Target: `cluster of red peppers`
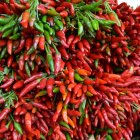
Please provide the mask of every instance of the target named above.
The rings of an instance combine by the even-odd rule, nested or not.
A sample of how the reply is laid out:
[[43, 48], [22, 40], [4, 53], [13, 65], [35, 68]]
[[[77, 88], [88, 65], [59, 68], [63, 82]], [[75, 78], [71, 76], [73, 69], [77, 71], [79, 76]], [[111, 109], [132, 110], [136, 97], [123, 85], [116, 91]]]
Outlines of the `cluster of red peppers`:
[[93, 139], [100, 140], [132, 140], [136, 125], [140, 119], [140, 23], [140, 7], [133, 9], [124, 2], [118, 5], [117, 0], [98, 0], [94, 1], [86, 0], [85, 1], [79, 0], [63, 1], [65, 0], [18, 0], [4, 0], [0, 2], [0, 139], [13, 140], [73, 140], [89, 140]]

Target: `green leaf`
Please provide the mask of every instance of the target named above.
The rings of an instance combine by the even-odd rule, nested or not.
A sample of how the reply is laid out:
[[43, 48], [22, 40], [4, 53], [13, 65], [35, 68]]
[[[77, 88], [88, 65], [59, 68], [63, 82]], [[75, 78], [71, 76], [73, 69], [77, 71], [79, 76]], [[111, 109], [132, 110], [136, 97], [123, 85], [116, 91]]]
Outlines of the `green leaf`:
[[5, 67], [4, 70], [3, 74], [7, 75], [10, 71], [11, 70], [7, 68], [9, 67]]
[[80, 126], [82, 124], [85, 116], [85, 112], [86, 102], [86, 98], [80, 105], [79, 110], [81, 114], [81, 116], [79, 122]]
[[85, 109], [86, 103], [86, 98], [80, 105], [79, 110], [82, 115]]
[[40, 137], [42, 140], [46, 140], [45, 136], [42, 134], [40, 134]]
[[14, 121], [14, 126], [18, 133], [19, 132], [22, 136], [23, 133], [22, 128], [20, 124], [18, 122]]

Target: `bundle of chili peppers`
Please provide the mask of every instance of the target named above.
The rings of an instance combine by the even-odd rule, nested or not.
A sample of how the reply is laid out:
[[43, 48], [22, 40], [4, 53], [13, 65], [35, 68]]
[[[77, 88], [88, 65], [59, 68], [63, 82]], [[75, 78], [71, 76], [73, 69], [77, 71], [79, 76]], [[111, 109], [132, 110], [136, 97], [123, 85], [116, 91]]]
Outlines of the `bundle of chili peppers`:
[[13, 140], [40, 140], [88, 140], [92, 139], [101, 140], [131, 140], [136, 127], [140, 119], [140, 23], [140, 7], [133, 9], [124, 2], [118, 5], [117, 1], [113, 0], [98, 0], [94, 1], [88, 0], [72, 0], [68, 1], [60, 0], [56, 1], [52, 0], [4, 0], [0, 2], [0, 139]]

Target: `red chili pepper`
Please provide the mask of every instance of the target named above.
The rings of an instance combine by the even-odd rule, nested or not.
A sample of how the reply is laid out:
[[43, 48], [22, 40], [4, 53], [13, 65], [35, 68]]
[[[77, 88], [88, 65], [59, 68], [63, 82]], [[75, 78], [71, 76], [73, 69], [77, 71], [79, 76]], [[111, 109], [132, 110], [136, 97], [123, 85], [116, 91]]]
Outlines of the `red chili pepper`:
[[62, 5], [63, 6], [67, 8], [70, 8], [70, 12], [73, 17], [75, 14], [75, 12], [73, 4], [69, 2], [63, 2]]
[[59, 30], [61, 31], [57, 31], [56, 34], [60, 39], [60, 40], [64, 40], [66, 43], [66, 38], [65, 34], [63, 30]]
[[104, 128], [105, 124], [105, 121], [102, 114], [100, 110], [98, 112], [98, 116], [100, 120], [100, 124], [101, 128]]
[[110, 120], [108, 119], [107, 114], [105, 110], [106, 109], [101, 108], [103, 109], [101, 111], [104, 118], [105, 122], [111, 129], [116, 130], [116, 128]]
[[9, 78], [11, 79], [7, 79], [9, 80], [7, 81], [3, 84], [0, 86], [0, 88], [6, 88], [13, 84], [14, 80], [14, 78]]
[[98, 94], [95, 90], [91, 85], [88, 85], [87, 88], [88, 91], [94, 95], [98, 95]]
[[63, 108], [62, 111], [62, 116], [64, 121], [68, 124], [68, 118], [67, 113], [67, 109]]
[[69, 35], [67, 39], [67, 44], [70, 46], [73, 41], [75, 37], [73, 34], [71, 35]]
[[120, 140], [116, 133], [112, 133], [111, 135], [113, 139], [118, 140]]
[[10, 109], [8, 108], [3, 109], [0, 113], [0, 122], [2, 120], [7, 116], [10, 111]]
[[18, 106], [14, 112], [14, 115], [19, 115], [20, 112], [22, 108], [20, 107], [22, 106]]
[[12, 54], [13, 43], [12, 40], [8, 40], [7, 43], [7, 51], [11, 56]]
[[17, 9], [21, 10], [25, 10], [26, 8], [26, 6], [24, 5], [19, 4], [16, 2], [14, 1], [16, 0], [11, 0], [9, 1], [11, 5], [12, 3]]
[[33, 106], [34, 106], [41, 109], [46, 110], [48, 110], [47, 106], [44, 105], [40, 103], [34, 102], [32, 102]]
[[56, 11], [59, 12], [63, 11], [64, 9], [65, 11], [65, 7], [63, 6], [58, 6], [60, 7], [56, 7]]
[[91, 47], [89, 43], [86, 39], [82, 39], [82, 42], [85, 48], [87, 48], [89, 51], [91, 48]]
[[41, 51], [45, 50], [45, 39], [44, 35], [41, 35], [39, 39], [39, 46], [40, 50], [43, 50]]
[[76, 95], [77, 94], [79, 89], [81, 89], [82, 85], [80, 82], [79, 84], [75, 85], [74, 90], [73, 88], [73, 93]]
[[41, 122], [46, 131], [48, 131], [48, 127], [45, 121], [43, 120], [45, 119], [40, 119]]
[[29, 50], [31, 48], [33, 41], [33, 39], [31, 38], [27, 38], [25, 44], [26, 50]]
[[122, 133], [124, 137], [126, 140], [130, 140], [130, 138], [127, 132], [124, 128], [121, 128]]
[[70, 57], [65, 48], [66, 47], [61, 46], [60, 45], [59, 50], [62, 56], [63, 57], [67, 60], [69, 60]]
[[41, 79], [41, 80], [38, 86], [39, 89], [45, 89], [47, 80], [48, 79], [45, 78]]
[[31, 116], [29, 112], [28, 111], [25, 115], [25, 126], [27, 131], [31, 132], [32, 131], [31, 124], [32, 124], [31, 121]]
[[6, 41], [5, 39], [0, 39], [0, 47], [1, 47], [5, 46], [7, 42]]
[[26, 41], [22, 38], [20, 41], [20, 43], [18, 47], [14, 52], [14, 54], [16, 54], [20, 52], [22, 52], [20, 51], [24, 48], [25, 42]]
[[43, 4], [39, 4], [41, 5], [38, 5], [37, 9], [39, 12], [40, 13], [44, 15], [47, 14], [47, 10], [48, 11], [44, 5]]
[[53, 91], [54, 81], [55, 83], [54, 78], [49, 78], [48, 80], [47, 78], [46, 87], [47, 93], [49, 97], [52, 97], [53, 95]]
[[43, 77], [43, 73], [37, 73], [28, 78], [24, 81], [24, 84], [26, 84], [33, 81], [34, 80], [35, 80], [39, 78]]
[[9, 56], [7, 60], [7, 65], [9, 68], [12, 64], [13, 60], [13, 56]]
[[60, 16], [64, 18], [68, 17], [68, 12], [64, 10], [65, 11], [61, 11], [60, 14]]
[[56, 122], [59, 116], [61, 111], [62, 111], [63, 104], [61, 100], [57, 105], [56, 112], [54, 114], [52, 119], [54, 123], [55, 122]]
[[67, 88], [69, 92], [70, 91], [71, 92], [73, 88], [74, 88], [76, 84], [74, 83], [70, 83], [72, 84], [69, 84]]
[[22, 80], [18, 80], [20, 81], [17, 81], [13, 86], [14, 91], [15, 89], [19, 89], [19, 88], [23, 87], [24, 83], [24, 81]]
[[19, 97], [21, 97], [28, 93], [29, 92], [37, 86], [40, 81], [41, 80], [36, 80], [34, 81], [33, 81], [30, 83], [23, 89], [22, 90], [19, 95]]
[[22, 15], [22, 21], [19, 23], [25, 28], [29, 27], [28, 26], [30, 15], [30, 14], [27, 10], [23, 12]]

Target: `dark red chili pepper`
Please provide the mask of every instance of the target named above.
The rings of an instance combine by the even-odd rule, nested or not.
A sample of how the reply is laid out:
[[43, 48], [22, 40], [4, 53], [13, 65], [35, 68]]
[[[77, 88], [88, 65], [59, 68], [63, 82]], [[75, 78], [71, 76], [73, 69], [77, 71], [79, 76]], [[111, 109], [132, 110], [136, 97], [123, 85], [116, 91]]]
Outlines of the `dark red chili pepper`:
[[44, 105], [40, 103], [34, 102], [32, 102], [33, 106], [34, 106], [41, 109], [46, 110], [48, 110], [47, 106]]
[[53, 90], [54, 82], [54, 78], [49, 78], [48, 80], [47, 78], [46, 84], [46, 88], [48, 96], [51, 97], [53, 96]]
[[10, 109], [8, 108], [3, 109], [0, 113], [0, 122], [2, 120], [7, 116], [10, 111]]
[[30, 82], [39, 78], [43, 77], [43, 73], [37, 73], [28, 78], [24, 81], [24, 84], [26, 84]]
[[106, 109], [102, 109], [101, 111], [106, 123], [111, 129], [115, 130], [116, 128], [110, 120], [108, 119], [107, 114], [105, 110]]
[[9, 80], [7, 81], [3, 84], [0, 86], [0, 88], [6, 88], [10, 86], [10, 84], [11, 86], [14, 81], [14, 78], [9, 78], [11, 79], [7, 79]]
[[29, 92], [37, 86], [40, 81], [41, 80], [36, 80], [34, 81], [33, 81], [30, 83], [23, 89], [22, 90], [19, 95], [19, 97], [21, 97], [28, 93]]
[[20, 41], [20, 43], [18, 47], [14, 52], [14, 54], [16, 54], [20, 52], [24, 47], [25, 43], [25, 39], [24, 41], [23, 37]]
[[7, 60], [7, 65], [9, 68], [12, 64], [13, 60], [13, 56], [9, 56]]

